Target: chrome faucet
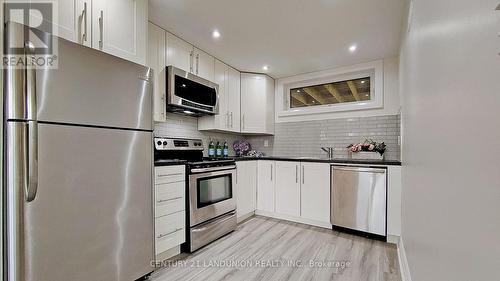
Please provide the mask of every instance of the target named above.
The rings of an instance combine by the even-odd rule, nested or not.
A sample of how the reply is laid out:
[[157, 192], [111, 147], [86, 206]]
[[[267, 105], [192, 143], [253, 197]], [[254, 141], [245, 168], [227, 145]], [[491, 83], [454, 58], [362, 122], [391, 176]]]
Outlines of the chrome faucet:
[[335, 147], [322, 147], [320, 148], [328, 154], [328, 158], [332, 159], [333, 158], [334, 148]]

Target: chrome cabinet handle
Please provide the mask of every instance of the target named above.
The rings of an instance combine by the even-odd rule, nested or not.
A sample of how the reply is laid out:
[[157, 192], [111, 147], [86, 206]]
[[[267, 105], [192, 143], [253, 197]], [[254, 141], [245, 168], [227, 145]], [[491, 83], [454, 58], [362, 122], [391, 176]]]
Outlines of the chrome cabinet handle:
[[193, 61], [194, 51], [191, 51], [190, 54], [190, 71], [188, 72], [193, 73], [194, 73], [193, 68]]
[[162, 203], [171, 201], [183, 198], [184, 197], [180, 196], [178, 197], [167, 199], [163, 199], [157, 200], [157, 203]]
[[241, 122], [242, 130], [246, 129], [245, 128], [245, 116], [246, 115], [242, 114]]
[[100, 11], [99, 24], [100, 33], [99, 48], [102, 49], [103, 47], [103, 19], [104, 15], [103, 14], [103, 10]]
[[296, 172], [295, 170], [296, 174], [296, 183], [298, 183], [298, 165], [296, 165], [296, 170], [295, 168]]
[[82, 15], [84, 23], [84, 33], [82, 37], [83, 41], [86, 42], [87, 40], [87, 2], [84, 3], [83, 15]]
[[271, 171], [270, 176], [270, 180], [273, 181], [273, 166], [271, 163], [270, 168], [270, 173]]
[[164, 237], [172, 234], [178, 231], [182, 230], [182, 228], [176, 228], [176, 229], [172, 231], [167, 233], [161, 234], [158, 235], [157, 238], [160, 239]]
[[197, 54], [196, 57], [196, 75], [200, 74], [199, 73], [199, 54]]
[[225, 116], [226, 117], [225, 120], [225, 128], [229, 128], [229, 112], [227, 112]]
[[230, 115], [230, 127], [233, 128], [233, 112], [231, 112]]
[[305, 184], [305, 175], [304, 166], [302, 166], [302, 183]]
[[183, 175], [183, 173], [173, 173], [171, 174], [158, 174], [157, 177], [163, 177], [172, 176]]

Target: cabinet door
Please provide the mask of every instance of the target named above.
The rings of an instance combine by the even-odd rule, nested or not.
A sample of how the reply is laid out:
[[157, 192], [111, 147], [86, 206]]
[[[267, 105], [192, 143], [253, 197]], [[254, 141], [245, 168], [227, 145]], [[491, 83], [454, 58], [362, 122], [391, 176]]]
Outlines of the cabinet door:
[[241, 85], [240, 72], [234, 68], [228, 67], [228, 78], [227, 89], [228, 111], [228, 122], [229, 126], [228, 127], [229, 131], [236, 132], [240, 132], [240, 109]]
[[257, 166], [258, 166], [257, 173], [258, 178], [257, 183], [257, 209], [262, 211], [273, 212], [275, 211], [275, 161], [259, 160]]
[[219, 85], [218, 91], [219, 101], [219, 112], [217, 115], [209, 116], [202, 117], [198, 119], [198, 130], [218, 130], [227, 131], [229, 128], [228, 98], [228, 89], [227, 85], [228, 79], [228, 66], [219, 60], [215, 60], [215, 64], [214, 71], [215, 69], [214, 82]]
[[188, 72], [192, 72], [193, 68], [193, 46], [187, 42], [179, 38], [172, 34], [167, 32], [167, 49], [166, 54], [167, 66], [171, 65], [178, 68]]
[[165, 53], [166, 49], [166, 31], [151, 23], [148, 24], [148, 43], [147, 62], [148, 66], [152, 68], [154, 72], [154, 91], [153, 96], [154, 100], [153, 117], [155, 122], [166, 122], [166, 93], [165, 89], [166, 69], [165, 67], [166, 61]]
[[241, 73], [241, 133], [253, 133], [272, 134], [274, 130], [274, 80], [264, 75], [259, 74]]
[[[57, 3], [57, 10], [58, 12], [55, 24], [57, 28], [57, 35], [61, 38], [90, 47], [91, 45], [91, 36], [92, 30], [90, 29], [91, 25], [91, 19], [92, 13], [91, 0], [56, 0], [53, 2]], [[30, 13], [31, 21], [32, 23], [41, 21], [42, 20], [37, 13]]]
[[147, 24], [147, 0], [93, 0], [93, 34], [92, 32], [93, 47], [116, 56], [141, 64], [146, 64]]
[[237, 162], [236, 185], [237, 211], [237, 217], [239, 218], [255, 211], [256, 207], [256, 203], [257, 173], [257, 161], [243, 161]]
[[301, 162], [301, 217], [326, 223], [330, 223], [330, 164], [326, 163], [317, 163]]
[[300, 189], [299, 174], [300, 162], [294, 162], [276, 161], [276, 182], [275, 191], [276, 213], [277, 213], [295, 216], [300, 216]]
[[196, 48], [195, 49], [195, 73], [196, 75], [201, 77], [210, 81], [214, 81], [214, 70], [215, 58], [207, 53], [203, 51]]

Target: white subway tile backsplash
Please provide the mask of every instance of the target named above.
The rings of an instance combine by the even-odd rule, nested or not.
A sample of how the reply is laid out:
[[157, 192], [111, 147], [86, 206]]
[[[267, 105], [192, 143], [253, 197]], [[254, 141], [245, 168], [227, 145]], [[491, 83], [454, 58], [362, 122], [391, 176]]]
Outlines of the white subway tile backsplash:
[[[324, 156], [324, 152], [319, 148], [323, 146], [332, 146], [336, 148], [335, 157], [347, 157], [347, 151], [346, 147], [350, 144], [364, 141], [367, 137], [379, 142], [385, 142], [387, 146], [386, 159], [395, 160], [400, 160], [400, 146], [397, 139], [400, 135], [400, 119], [399, 115], [389, 115], [387, 116], [339, 119], [329, 120], [286, 123], [277, 123], [275, 126], [275, 136], [252, 136], [247, 138], [252, 145], [254, 149], [264, 152], [268, 155], [281, 156], [303, 156], [320, 157]], [[268, 140], [269, 146], [263, 146], [264, 140]]]
[[[400, 160], [400, 146], [398, 142], [400, 134], [400, 115], [393, 115], [373, 117], [353, 118], [286, 123], [276, 123], [274, 136], [245, 136], [238, 134], [203, 132], [198, 130], [198, 118], [168, 113], [167, 122], [155, 124], [155, 136], [161, 136], [202, 139], [206, 149], [210, 139], [222, 141], [227, 140], [230, 147], [230, 155], [234, 155], [232, 148], [233, 142], [240, 139], [247, 139], [254, 149], [263, 152], [267, 155], [282, 156], [300, 156], [321, 157], [325, 154], [319, 147], [326, 146], [332, 146], [336, 148], [335, 157], [347, 157], [346, 147], [350, 144], [364, 141], [367, 137], [379, 142], [385, 142], [387, 146], [386, 159], [395, 160]], [[263, 145], [267, 139], [268, 146]]]

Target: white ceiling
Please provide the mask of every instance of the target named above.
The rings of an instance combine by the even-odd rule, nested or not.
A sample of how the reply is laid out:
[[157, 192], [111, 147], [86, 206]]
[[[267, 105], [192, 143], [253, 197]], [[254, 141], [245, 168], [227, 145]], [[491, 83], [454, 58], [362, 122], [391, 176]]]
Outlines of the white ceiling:
[[[149, 20], [213, 55], [221, 60], [242, 71], [265, 72], [276, 78], [379, 59], [398, 55], [402, 30], [404, 25], [405, 9], [407, 0], [149, 0]], [[212, 32], [216, 28], [222, 33], [219, 39], [212, 39]], [[351, 44], [357, 44], [357, 51], [352, 54], [347, 50]], [[268, 71], [262, 71], [263, 64], [270, 66]]]

